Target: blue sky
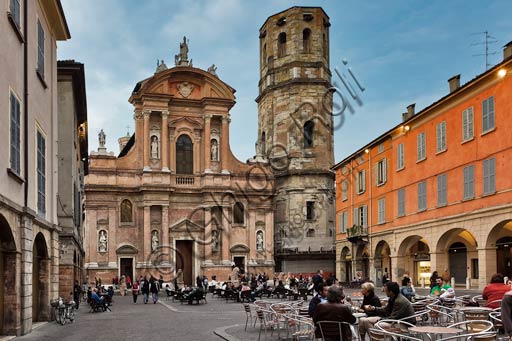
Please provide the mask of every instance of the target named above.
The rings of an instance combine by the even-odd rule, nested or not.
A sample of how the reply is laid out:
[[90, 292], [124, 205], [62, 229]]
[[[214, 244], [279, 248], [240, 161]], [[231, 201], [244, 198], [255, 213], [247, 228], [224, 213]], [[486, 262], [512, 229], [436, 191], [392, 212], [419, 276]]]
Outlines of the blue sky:
[[484, 53], [484, 46], [470, 44], [484, 41], [484, 34], [473, 35], [487, 30], [498, 41], [490, 46], [490, 51], [498, 53], [489, 57], [492, 65], [502, 61], [502, 46], [512, 40], [512, 0], [496, 1], [357, 1], [211, 0], [178, 1], [174, 0], [61, 0], [72, 36], [71, 40], [58, 43], [58, 59], [75, 59], [85, 64], [88, 108], [90, 151], [98, 147], [97, 134], [102, 127], [107, 135], [107, 148], [118, 154], [117, 138], [126, 134], [127, 126], [133, 132], [133, 109], [128, 99], [136, 83], [154, 74], [157, 59], [163, 59], [170, 68], [174, 63], [174, 56], [184, 35], [189, 39], [189, 58], [193, 59], [194, 66], [205, 70], [214, 62], [220, 78], [237, 90], [235, 107], [231, 111], [230, 144], [234, 154], [243, 161], [254, 155], [254, 143], [257, 137], [257, 106], [254, 100], [258, 96], [259, 64], [258, 31], [268, 16], [293, 6], [322, 6], [331, 19], [330, 35], [331, 69], [337, 67], [342, 70], [344, 58], [366, 90], [361, 95], [363, 106], [354, 105], [355, 113], [347, 116], [344, 125], [335, 131], [335, 162], [339, 161], [400, 122], [407, 105], [416, 102], [416, 112], [448, 93], [447, 78], [460, 73], [462, 85], [485, 70], [485, 57], [472, 55]]

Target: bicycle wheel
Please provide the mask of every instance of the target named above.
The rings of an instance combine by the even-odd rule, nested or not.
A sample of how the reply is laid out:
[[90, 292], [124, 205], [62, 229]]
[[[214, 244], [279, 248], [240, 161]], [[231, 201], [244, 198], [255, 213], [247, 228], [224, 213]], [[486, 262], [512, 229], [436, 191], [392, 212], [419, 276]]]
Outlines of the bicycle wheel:
[[74, 322], [75, 316], [75, 307], [76, 306], [72, 305], [68, 307], [68, 314], [67, 318], [72, 322]]
[[59, 318], [59, 322], [62, 326], [63, 325], [66, 323], [66, 309], [62, 307], [59, 307], [59, 313], [58, 311]]
[[60, 324], [61, 324], [60, 319], [59, 309], [58, 307], [54, 307], [54, 313], [55, 321]]

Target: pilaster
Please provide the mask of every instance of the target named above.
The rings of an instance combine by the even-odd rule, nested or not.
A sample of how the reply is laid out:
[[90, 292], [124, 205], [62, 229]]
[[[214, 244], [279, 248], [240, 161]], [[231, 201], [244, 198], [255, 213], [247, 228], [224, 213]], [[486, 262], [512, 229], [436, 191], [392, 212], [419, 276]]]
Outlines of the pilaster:
[[221, 142], [222, 147], [221, 150], [221, 165], [222, 173], [227, 174], [229, 174], [228, 166], [228, 161], [229, 139], [229, 126], [230, 120], [229, 115], [222, 117], [222, 121]]
[[168, 122], [169, 112], [167, 111], [162, 111], [161, 116], [162, 114], [162, 137], [161, 135], [162, 151], [161, 155], [162, 161], [162, 171], [166, 172], [170, 172], [169, 167], [169, 152], [168, 148], [169, 144], [168, 129]]
[[211, 172], [211, 155], [210, 157], [211, 151], [211, 121], [212, 115], [209, 114], [204, 116], [204, 139], [205, 137], [204, 146], [204, 151], [205, 169], [205, 173]]
[[149, 121], [151, 113], [151, 111], [145, 110], [143, 113], [143, 127], [144, 131], [143, 146], [143, 163], [144, 167], [143, 170], [146, 171], [150, 171], [151, 169], [149, 165], [149, 138], [150, 140], [149, 133]]

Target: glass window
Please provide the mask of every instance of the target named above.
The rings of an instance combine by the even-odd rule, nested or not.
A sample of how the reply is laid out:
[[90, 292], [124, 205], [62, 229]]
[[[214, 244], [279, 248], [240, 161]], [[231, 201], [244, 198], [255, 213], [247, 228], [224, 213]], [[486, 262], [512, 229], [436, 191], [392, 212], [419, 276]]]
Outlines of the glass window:
[[20, 158], [21, 150], [20, 143], [21, 139], [20, 118], [21, 120], [20, 111], [20, 103], [12, 91], [11, 90], [10, 97], [10, 169], [19, 176], [20, 174]]
[[42, 78], [44, 79], [45, 70], [44, 65], [44, 58], [45, 60], [44, 49], [45, 33], [42, 26], [41, 22], [38, 19], [38, 54], [37, 67], [37, 71], [41, 77]]
[[244, 205], [240, 202], [236, 202], [233, 209], [233, 215], [234, 223], [237, 224], [244, 224]]
[[37, 206], [38, 214], [44, 217], [46, 212], [46, 158], [45, 154], [46, 150], [45, 143], [45, 138], [43, 134], [37, 129], [37, 135], [36, 139], [37, 147]]
[[177, 174], [193, 174], [193, 145], [191, 139], [186, 135], [181, 135], [178, 139], [176, 145], [176, 170]]

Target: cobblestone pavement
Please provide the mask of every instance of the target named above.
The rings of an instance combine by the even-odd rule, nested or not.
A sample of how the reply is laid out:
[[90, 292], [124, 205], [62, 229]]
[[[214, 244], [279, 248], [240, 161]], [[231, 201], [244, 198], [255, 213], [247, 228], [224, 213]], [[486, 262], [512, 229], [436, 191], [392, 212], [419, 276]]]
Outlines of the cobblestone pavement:
[[[96, 313], [90, 313], [87, 304], [82, 304], [75, 322], [62, 326], [54, 322], [44, 323], [30, 334], [15, 339], [19, 340], [55, 340], [76, 341], [91, 340], [140, 340], [149, 338], [153, 340], [195, 340], [199, 341], [224, 339], [232, 341], [243, 340], [258, 340], [258, 326], [254, 327], [250, 325], [245, 330], [246, 315], [240, 303], [227, 302], [212, 297], [208, 293], [208, 304], [192, 305], [182, 304], [168, 300], [164, 297], [156, 304], [143, 304], [141, 295], [137, 305], [133, 304], [131, 296], [115, 296], [112, 312]], [[456, 289], [458, 295], [468, 294], [477, 296], [481, 291], [475, 290]], [[418, 294], [423, 295], [427, 294], [427, 289], [417, 288]], [[345, 289], [347, 296], [359, 290]], [[382, 295], [381, 288], [376, 288], [377, 294]]]

